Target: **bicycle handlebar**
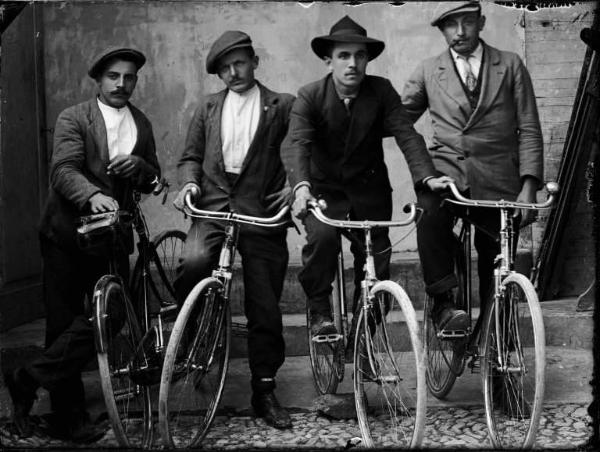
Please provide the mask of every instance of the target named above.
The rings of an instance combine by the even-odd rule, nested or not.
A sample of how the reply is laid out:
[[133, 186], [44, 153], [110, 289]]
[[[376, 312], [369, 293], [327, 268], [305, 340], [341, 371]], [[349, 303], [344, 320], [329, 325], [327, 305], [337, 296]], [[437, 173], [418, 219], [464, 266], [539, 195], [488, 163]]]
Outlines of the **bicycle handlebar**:
[[277, 227], [282, 226], [288, 223], [288, 221], [283, 219], [289, 210], [289, 206], [285, 206], [274, 216], [266, 218], [246, 215], [230, 212], [218, 212], [198, 209], [193, 205], [191, 193], [187, 192], [185, 195], [184, 213], [192, 217], [218, 220], [225, 221], [230, 221], [238, 223], [262, 226], [267, 227]]
[[358, 229], [366, 229], [386, 227], [392, 227], [405, 226], [413, 222], [417, 215], [417, 208], [414, 203], [410, 203], [405, 206], [404, 211], [410, 215], [405, 220], [399, 221], [381, 221], [359, 220], [338, 220], [327, 217], [323, 212], [324, 204], [319, 201], [309, 201], [309, 209], [318, 220], [331, 226], [343, 228]]
[[470, 206], [496, 208], [507, 209], [507, 208], [522, 209], [538, 210], [550, 208], [554, 202], [559, 189], [557, 182], [548, 182], [545, 186], [548, 193], [548, 198], [543, 203], [532, 203], [514, 202], [502, 200], [495, 201], [487, 200], [474, 200], [463, 196], [454, 183], [450, 183], [449, 187], [455, 199], [446, 198], [443, 200], [454, 204]]

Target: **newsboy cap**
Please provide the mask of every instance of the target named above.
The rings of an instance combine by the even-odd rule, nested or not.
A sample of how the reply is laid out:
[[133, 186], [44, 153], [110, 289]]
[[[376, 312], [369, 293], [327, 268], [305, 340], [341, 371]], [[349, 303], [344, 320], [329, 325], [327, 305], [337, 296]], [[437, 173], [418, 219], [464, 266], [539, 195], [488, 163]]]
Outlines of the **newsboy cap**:
[[252, 42], [250, 36], [241, 31], [230, 30], [223, 33], [212, 45], [206, 60], [206, 69], [209, 74], [213, 74], [217, 73], [218, 67], [218, 60], [232, 50], [243, 48], [252, 48]]
[[431, 26], [438, 26], [448, 17], [452, 15], [464, 13], [475, 12], [481, 12], [481, 5], [479, 1], [469, 1], [467, 2], [447, 2], [441, 3], [441, 12], [438, 8], [434, 13], [434, 18], [431, 23]]
[[92, 63], [88, 71], [88, 75], [92, 78], [96, 79], [102, 72], [104, 70], [107, 63], [114, 58], [120, 58], [127, 61], [132, 61], [136, 66], [138, 70], [146, 63], [146, 57], [140, 51], [130, 48], [112, 47], [103, 51], [92, 60]]
[[320, 36], [315, 38], [311, 41], [312, 50], [321, 58], [328, 56], [327, 52], [331, 43], [366, 43], [369, 60], [372, 60], [379, 56], [384, 49], [385, 45], [383, 41], [368, 37], [365, 29], [346, 15], [331, 27], [329, 35]]

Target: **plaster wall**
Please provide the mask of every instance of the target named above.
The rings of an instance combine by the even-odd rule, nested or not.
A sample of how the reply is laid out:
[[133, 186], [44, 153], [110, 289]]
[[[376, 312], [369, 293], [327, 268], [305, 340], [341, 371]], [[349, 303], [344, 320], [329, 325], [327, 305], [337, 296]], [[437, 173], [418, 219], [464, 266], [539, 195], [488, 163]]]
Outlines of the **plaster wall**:
[[[166, 206], [161, 206], [157, 199], [149, 198], [143, 203], [154, 232], [171, 227], [187, 228], [184, 218], [170, 206], [176, 189], [176, 165], [197, 100], [203, 94], [222, 89], [222, 81], [205, 73], [205, 59], [212, 42], [227, 29], [240, 29], [250, 34], [260, 59], [257, 78], [273, 90], [295, 94], [300, 86], [324, 76], [327, 68], [309, 49], [312, 37], [328, 33], [332, 24], [347, 14], [367, 29], [369, 35], [385, 41], [386, 49], [381, 56], [369, 64], [368, 73], [389, 77], [398, 92], [418, 62], [423, 58], [436, 55], [447, 47], [439, 31], [429, 25], [431, 18], [443, 5], [437, 2], [408, 2], [400, 6], [376, 2], [353, 7], [339, 3], [316, 3], [308, 5], [290, 2], [150, 2], [52, 3], [44, 5], [46, 99], [48, 125], [53, 124], [62, 109], [92, 97], [95, 92], [95, 84], [86, 74], [89, 62], [101, 50], [111, 45], [133, 46], [143, 51], [148, 57], [148, 63], [139, 73], [140, 78], [132, 102], [147, 114], [153, 124], [159, 158], [164, 173], [174, 186]], [[484, 2], [483, 10], [488, 19], [482, 36], [489, 44], [525, 56], [523, 16], [529, 13]], [[385, 139], [386, 158], [394, 190], [395, 217], [401, 216], [401, 206], [416, 198], [404, 158], [393, 140]], [[299, 261], [299, 252], [305, 239], [290, 229], [289, 240], [292, 261]], [[395, 252], [417, 251], [414, 231], [394, 247]], [[416, 126], [427, 137], [431, 134], [425, 116]], [[408, 229], [392, 231], [392, 244], [407, 235]]]

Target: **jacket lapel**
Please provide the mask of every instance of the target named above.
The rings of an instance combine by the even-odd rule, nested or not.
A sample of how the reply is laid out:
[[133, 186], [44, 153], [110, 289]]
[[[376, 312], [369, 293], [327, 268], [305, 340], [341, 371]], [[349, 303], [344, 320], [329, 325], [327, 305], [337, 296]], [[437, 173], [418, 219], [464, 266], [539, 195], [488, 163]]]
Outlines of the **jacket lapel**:
[[468, 100], [455, 69], [449, 48], [448, 50], [441, 54], [437, 59], [438, 65], [435, 74], [435, 78], [442, 91], [451, 99], [462, 114], [464, 119], [464, 124], [466, 124], [471, 116], [472, 110]]
[[252, 159], [263, 150], [263, 148], [265, 131], [268, 130], [277, 112], [278, 97], [272, 92], [261, 84], [257, 82], [260, 93], [260, 108], [261, 108], [259, 120], [256, 131], [253, 137], [241, 168], [240, 174], [237, 180], [241, 178]]
[[89, 131], [92, 137], [92, 141], [96, 147], [101, 160], [108, 163], [110, 159], [109, 154], [107, 140], [107, 132], [105, 122], [97, 102], [99, 101], [95, 98], [90, 101], [89, 126]]
[[487, 111], [493, 103], [498, 93], [501, 86], [507, 70], [506, 65], [502, 64], [500, 53], [495, 49], [483, 43], [484, 47], [484, 51], [483, 64], [484, 64], [480, 98], [477, 107], [469, 119], [465, 127], [467, 129], [477, 122]]
[[229, 181], [225, 174], [225, 168], [223, 156], [221, 132], [221, 121], [224, 102], [227, 92], [227, 88], [218, 93], [216, 99], [209, 101], [207, 105], [207, 121], [208, 125], [207, 130], [212, 131], [207, 137], [205, 152], [212, 153], [211, 159], [216, 163], [216, 168], [215, 177], [219, 178], [219, 183], [225, 187], [230, 187]]

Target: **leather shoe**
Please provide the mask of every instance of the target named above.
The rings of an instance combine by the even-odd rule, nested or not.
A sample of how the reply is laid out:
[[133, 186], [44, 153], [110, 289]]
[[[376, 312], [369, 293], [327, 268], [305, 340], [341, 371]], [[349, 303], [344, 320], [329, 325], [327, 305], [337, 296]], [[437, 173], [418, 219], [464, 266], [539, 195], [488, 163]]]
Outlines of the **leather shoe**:
[[438, 331], [449, 331], [466, 330], [469, 326], [469, 319], [467, 313], [461, 309], [455, 309], [452, 294], [449, 292], [437, 295], [434, 298], [434, 306], [431, 315], [433, 321], [437, 327]]
[[28, 437], [32, 435], [33, 429], [29, 415], [34, 402], [37, 398], [36, 393], [36, 385], [32, 377], [28, 375], [23, 368], [17, 368], [12, 372], [4, 375], [4, 379], [13, 404], [13, 421], [18, 432], [21, 437]]
[[252, 406], [257, 416], [263, 418], [267, 424], [278, 429], [286, 429], [292, 427], [291, 419], [287, 411], [280, 404], [273, 392], [269, 392], [265, 393], [253, 393], [251, 401]]
[[326, 316], [320, 313], [311, 314], [311, 332], [312, 336], [325, 335], [333, 334], [337, 334], [337, 330], [330, 316]]
[[66, 415], [62, 415], [58, 413], [51, 413], [44, 416], [45, 425], [42, 429], [44, 433], [51, 437], [76, 443], [85, 444], [93, 443], [102, 438], [109, 428], [109, 422], [105, 421], [94, 423], [90, 420], [89, 414], [86, 412], [77, 411]]

